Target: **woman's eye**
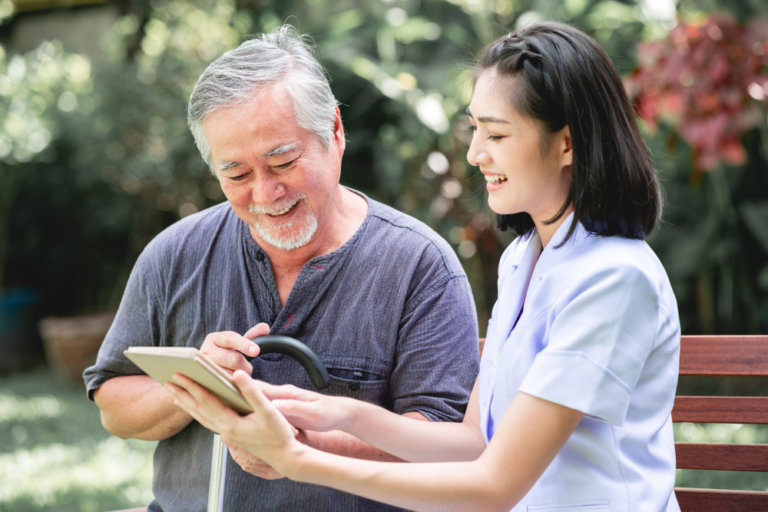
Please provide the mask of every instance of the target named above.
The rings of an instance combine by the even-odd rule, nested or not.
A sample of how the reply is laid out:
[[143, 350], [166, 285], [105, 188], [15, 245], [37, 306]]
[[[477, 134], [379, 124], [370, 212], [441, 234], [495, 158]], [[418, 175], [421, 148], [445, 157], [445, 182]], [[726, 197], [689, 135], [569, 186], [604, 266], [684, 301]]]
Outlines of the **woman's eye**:
[[500, 140], [504, 137], [495, 135], [489, 135], [487, 140], [496, 141]]

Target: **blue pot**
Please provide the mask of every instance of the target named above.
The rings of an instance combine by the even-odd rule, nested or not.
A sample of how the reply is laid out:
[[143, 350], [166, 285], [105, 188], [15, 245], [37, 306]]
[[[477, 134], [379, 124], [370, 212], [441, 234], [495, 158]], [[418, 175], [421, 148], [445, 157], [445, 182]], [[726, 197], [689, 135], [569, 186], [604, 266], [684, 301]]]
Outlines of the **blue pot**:
[[37, 318], [36, 308], [38, 301], [37, 293], [31, 289], [21, 288], [0, 291], [0, 355], [0, 374], [10, 373], [25, 369], [44, 360], [42, 344], [36, 328]]

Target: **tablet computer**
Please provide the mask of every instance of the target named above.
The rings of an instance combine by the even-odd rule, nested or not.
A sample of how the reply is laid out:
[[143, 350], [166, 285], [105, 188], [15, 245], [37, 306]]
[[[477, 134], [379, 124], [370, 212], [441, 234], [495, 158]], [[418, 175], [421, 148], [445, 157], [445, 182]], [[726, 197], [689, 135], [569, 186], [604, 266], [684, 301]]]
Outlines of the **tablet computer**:
[[173, 347], [133, 346], [124, 351], [125, 356], [133, 362], [147, 374], [162, 384], [171, 380], [174, 374], [179, 373], [193, 380], [213, 393], [224, 403], [242, 414], [251, 413], [252, 408], [233, 383], [228, 373], [195, 347]]

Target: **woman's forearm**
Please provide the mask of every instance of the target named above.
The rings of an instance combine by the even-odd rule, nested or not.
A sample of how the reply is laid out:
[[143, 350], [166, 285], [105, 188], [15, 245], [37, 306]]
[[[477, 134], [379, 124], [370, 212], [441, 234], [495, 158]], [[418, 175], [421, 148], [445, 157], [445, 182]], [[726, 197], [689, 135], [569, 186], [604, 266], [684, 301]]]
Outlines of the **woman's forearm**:
[[444, 511], [508, 510], [511, 496], [508, 491], [500, 487], [491, 472], [482, 461], [444, 463], [382, 463], [336, 456], [306, 447], [308, 451], [298, 456], [295, 460], [301, 460], [301, 465], [294, 467], [285, 467], [280, 470], [292, 479], [331, 487], [410, 510], [427, 511]]
[[352, 409], [348, 423], [343, 426], [343, 430], [372, 445], [403, 460], [414, 462], [458, 461], [475, 460], [485, 448], [485, 443], [480, 431], [469, 422], [460, 423], [420, 421], [408, 415], [399, 415], [370, 403], [350, 400], [349, 405]]
[[[320, 452], [294, 442], [284, 451], [275, 454], [275, 463], [284, 465], [283, 472], [290, 478], [332, 487], [404, 508], [423, 511], [508, 510], [524, 496], [554, 458], [583, 417], [583, 413], [519, 392], [499, 423], [495, 434], [488, 446], [476, 460], [465, 462], [390, 463], [356, 460]], [[397, 431], [402, 441], [411, 444], [414, 430]], [[369, 409], [360, 409], [366, 418], [371, 418]], [[442, 436], [437, 442], [444, 443]]]
[[[477, 404], [477, 385], [471, 393], [463, 423], [431, 422], [422, 414], [416, 411], [400, 414], [387, 410], [380, 406], [346, 397], [324, 395], [290, 386], [274, 386], [259, 384], [265, 395], [287, 420], [297, 428], [310, 432], [344, 431], [368, 444], [395, 456], [399, 459], [414, 462], [426, 462], [450, 460], [472, 460], [478, 457], [486, 446], [479, 425], [479, 412]], [[243, 391], [255, 385], [243, 378]]]

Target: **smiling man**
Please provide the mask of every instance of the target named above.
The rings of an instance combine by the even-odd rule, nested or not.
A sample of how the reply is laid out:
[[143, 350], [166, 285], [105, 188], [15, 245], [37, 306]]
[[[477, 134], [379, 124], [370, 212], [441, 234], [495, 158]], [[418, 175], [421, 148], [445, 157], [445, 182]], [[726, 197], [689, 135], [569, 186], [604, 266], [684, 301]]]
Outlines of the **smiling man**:
[[[308, 376], [296, 361], [280, 353], [256, 357], [252, 338], [269, 332], [298, 338], [314, 351], [329, 371], [332, 383], [324, 392], [367, 400], [419, 420], [457, 421], [462, 418], [478, 366], [476, 314], [467, 278], [449, 245], [424, 224], [339, 183], [346, 138], [337, 104], [323, 70], [306, 39], [287, 26], [247, 41], [216, 60], [203, 72], [190, 97], [187, 121], [203, 158], [217, 178], [228, 201], [185, 218], [160, 233], [143, 251], [133, 269], [112, 328], [104, 341], [97, 361], [84, 375], [89, 396], [98, 404], [105, 429], [118, 436], [159, 441], [155, 453], [152, 511], [206, 511], [213, 434], [175, 405], [171, 394], [122, 356], [124, 349], [136, 345], [198, 347], [227, 370], [246, 369], [254, 378], [312, 388]], [[230, 446], [221, 509], [228, 512], [270, 510], [350, 511], [391, 510], [388, 506], [330, 489], [290, 481], [237, 446]], [[301, 434], [299, 440], [318, 448], [351, 456], [384, 459], [391, 457], [342, 432]]]

